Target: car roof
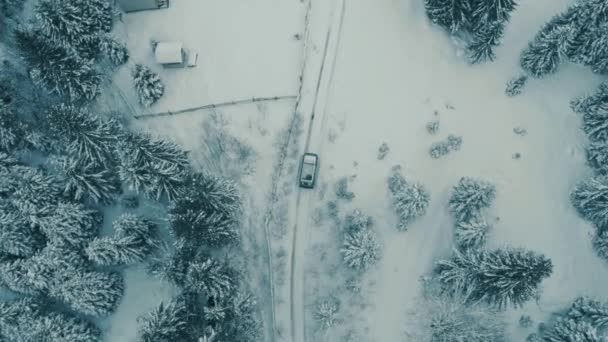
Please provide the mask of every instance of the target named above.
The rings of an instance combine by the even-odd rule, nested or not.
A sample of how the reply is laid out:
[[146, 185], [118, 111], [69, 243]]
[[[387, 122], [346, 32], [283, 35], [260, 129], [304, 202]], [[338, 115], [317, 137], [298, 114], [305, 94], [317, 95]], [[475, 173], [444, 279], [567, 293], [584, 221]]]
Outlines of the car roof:
[[304, 162], [309, 163], [316, 163], [317, 159], [317, 156], [313, 154], [305, 154], [304, 157]]

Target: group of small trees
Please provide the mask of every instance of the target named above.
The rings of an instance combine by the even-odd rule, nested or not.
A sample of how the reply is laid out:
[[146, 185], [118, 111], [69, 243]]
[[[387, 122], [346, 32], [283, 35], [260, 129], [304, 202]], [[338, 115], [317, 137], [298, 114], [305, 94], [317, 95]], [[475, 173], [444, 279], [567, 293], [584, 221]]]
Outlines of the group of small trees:
[[601, 74], [608, 72], [608, 49], [606, 48], [608, 39], [608, 32], [605, 25], [608, 21], [608, 11], [605, 1], [599, 0], [587, 0], [577, 2], [563, 13], [556, 16], [545, 25], [521, 55], [520, 63], [522, 68], [528, 75], [539, 78], [555, 72], [562, 61], [567, 60], [571, 62], [588, 66], [595, 72]]
[[588, 164], [594, 172], [593, 176], [577, 184], [571, 193], [571, 200], [574, 207], [583, 218], [591, 222], [595, 227], [595, 234], [593, 240], [593, 247], [599, 256], [608, 260], [608, 234], [607, 230], [608, 224], [608, 118], [608, 84], [603, 83], [595, 93], [583, 96], [571, 102], [571, 106], [574, 111], [583, 115], [583, 123], [582, 128], [590, 141], [586, 147], [586, 153]]
[[362, 271], [366, 270], [373, 265], [378, 262], [381, 257], [382, 247], [373, 228], [372, 218], [357, 208], [345, 217], [343, 230], [344, 240], [341, 250], [345, 264], [351, 268]]
[[480, 180], [468, 177], [463, 177], [453, 189], [449, 202], [449, 208], [455, 219], [455, 238], [456, 246], [461, 249], [478, 248], [482, 247], [485, 243], [488, 232], [491, 227], [481, 211], [491, 206], [496, 194], [495, 186], [490, 183]]
[[471, 63], [477, 63], [495, 60], [494, 48], [499, 45], [506, 24], [510, 18], [510, 14], [515, 8], [517, 4], [515, 0], [425, 0], [426, 12], [431, 21], [445, 29], [452, 34], [456, 34], [464, 38], [468, 41], [467, 49], [469, 53], [469, 59]]
[[397, 228], [401, 231], [407, 230], [408, 225], [416, 219], [424, 215], [428, 207], [430, 200], [430, 195], [427, 189], [422, 184], [415, 182], [408, 182], [405, 178], [402, 173], [401, 167], [398, 165], [393, 167], [387, 181], [389, 195], [394, 209], [398, 217], [398, 221]]
[[550, 326], [536, 333], [531, 334], [526, 340], [531, 342], [536, 341], [558, 342], [567, 341], [598, 342], [603, 341], [600, 337], [604, 335], [608, 326], [608, 306], [605, 304], [587, 297], [578, 297], [566, 312], [562, 313], [552, 322]]

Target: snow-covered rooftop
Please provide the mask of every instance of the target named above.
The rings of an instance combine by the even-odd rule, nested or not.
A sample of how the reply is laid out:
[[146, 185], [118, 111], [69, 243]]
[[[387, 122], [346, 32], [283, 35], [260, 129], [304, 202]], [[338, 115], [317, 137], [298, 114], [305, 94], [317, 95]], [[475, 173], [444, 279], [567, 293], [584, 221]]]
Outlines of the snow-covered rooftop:
[[166, 64], [183, 63], [182, 45], [184, 45], [180, 42], [175, 41], [173, 42], [159, 42], [156, 47], [155, 52], [156, 61], [161, 64]]

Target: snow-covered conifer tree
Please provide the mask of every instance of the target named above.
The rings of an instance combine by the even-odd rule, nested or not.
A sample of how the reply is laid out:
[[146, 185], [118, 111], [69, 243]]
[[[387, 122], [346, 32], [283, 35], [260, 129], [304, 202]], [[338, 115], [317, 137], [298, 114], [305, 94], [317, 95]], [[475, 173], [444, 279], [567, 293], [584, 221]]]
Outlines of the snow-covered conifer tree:
[[603, 175], [608, 173], [608, 143], [595, 141], [590, 143], [586, 148], [586, 152], [587, 160], [589, 165], [597, 174], [601, 174]]
[[547, 333], [544, 337], [544, 341], [551, 342], [576, 341], [579, 342], [600, 342], [601, 340], [598, 336], [597, 329], [587, 322], [581, 321], [577, 321], [572, 319], [558, 318], [557, 322], [554, 325]]
[[241, 205], [237, 190], [234, 184], [230, 181], [213, 176], [199, 174], [191, 175], [186, 187], [186, 193], [173, 202], [169, 210], [169, 216], [172, 230], [175, 235], [193, 242], [201, 243], [217, 247], [236, 242], [238, 238], [238, 225], [240, 217]]
[[451, 32], [456, 32], [464, 28], [469, 27], [470, 23], [469, 22], [471, 11], [471, 4], [469, 0], [425, 0], [425, 7], [427, 15], [432, 22]]
[[521, 249], [500, 249], [492, 251], [470, 249], [465, 252], [460, 252], [456, 250], [453, 259], [439, 261], [435, 270], [438, 275], [438, 279], [446, 291], [464, 294], [467, 296], [467, 300], [473, 303], [483, 301], [501, 308], [511, 305], [518, 307], [535, 297], [543, 279], [551, 275], [553, 267], [551, 260], [544, 255]]
[[138, 63], [134, 68], [132, 74], [135, 88], [138, 94], [140, 103], [145, 107], [149, 107], [152, 105], [162, 97], [164, 93], [164, 86], [159, 76], [146, 66]]
[[503, 24], [509, 20], [510, 14], [517, 6], [517, 2], [514, 0], [477, 0], [472, 2], [472, 14], [474, 23], [478, 25], [481, 23], [494, 23], [494, 22]]
[[44, 246], [44, 241], [40, 235], [29, 225], [26, 220], [21, 217], [17, 211], [9, 207], [4, 210], [0, 210], [0, 254], [6, 254], [21, 257], [30, 257]]
[[583, 218], [593, 223], [602, 229], [608, 225], [608, 178], [603, 176], [599, 176], [590, 178], [577, 184], [570, 196], [572, 204]]
[[77, 102], [90, 101], [98, 95], [102, 78], [100, 72], [96, 69], [92, 60], [82, 58], [73, 47], [53, 40], [46, 36], [39, 29], [21, 28], [15, 31], [16, 44], [22, 56], [29, 68], [32, 81], [45, 89], [50, 93], [60, 95], [70, 101]]
[[492, 226], [479, 214], [475, 214], [462, 221], [457, 221], [455, 228], [455, 238], [457, 246], [461, 248], [478, 248], [483, 246], [486, 241], [488, 232]]
[[510, 97], [513, 97], [521, 94], [522, 90], [526, 83], [528, 78], [526, 75], [522, 75], [514, 78], [508, 81], [505, 91], [506, 95]]
[[180, 341], [185, 337], [188, 326], [189, 314], [187, 310], [186, 302], [180, 296], [165, 304], [161, 302], [160, 305], [147, 314], [138, 318], [139, 327], [138, 330], [138, 342], [167, 342]]
[[59, 171], [65, 183], [64, 194], [75, 201], [80, 201], [89, 198], [96, 203], [110, 203], [114, 200], [115, 196], [121, 192], [121, 185], [117, 175], [101, 165], [90, 162], [88, 163], [84, 160], [71, 157], [63, 157], [54, 160], [54, 164], [58, 166]]
[[101, 51], [109, 61], [113, 64], [117, 66], [121, 65], [127, 62], [129, 58], [129, 53], [127, 48], [125, 44], [109, 36], [106, 36], [102, 38], [101, 37], [99, 45]]
[[13, 150], [20, 143], [23, 138], [24, 133], [23, 126], [18, 118], [15, 114], [10, 106], [4, 106], [0, 105], [0, 151], [9, 152]]
[[39, 218], [38, 225], [49, 241], [60, 245], [65, 243], [75, 246], [82, 246], [92, 239], [98, 233], [98, 226], [101, 222], [99, 214], [96, 211], [88, 209], [80, 204], [65, 202], [60, 202], [49, 215]]
[[182, 190], [189, 168], [186, 153], [175, 144], [168, 141], [153, 138], [149, 135], [132, 133], [125, 135], [118, 149], [119, 161], [119, 174], [121, 178], [130, 188], [151, 198], [158, 200], [166, 197], [170, 200], [176, 199]]
[[193, 247], [183, 239], [177, 239], [175, 243], [171, 246], [166, 244], [161, 244], [158, 252], [154, 254], [152, 260], [148, 263], [147, 270], [149, 274], [161, 280], [170, 282], [178, 286], [183, 287], [185, 282], [187, 270], [189, 265], [196, 256], [196, 249]]
[[487, 208], [491, 205], [496, 196], [496, 189], [493, 184], [480, 180], [469, 177], [462, 177], [457, 185], [453, 188], [449, 203], [450, 210], [455, 216], [457, 221], [463, 221], [470, 217], [479, 213], [482, 209]]
[[86, 164], [102, 165], [107, 166], [113, 158], [112, 154], [115, 147], [119, 140], [121, 129], [120, 125], [113, 120], [103, 120], [90, 112], [86, 109], [70, 105], [61, 104], [52, 108], [47, 114], [47, 121], [50, 134], [61, 143], [66, 146], [68, 152], [77, 160], [81, 160]]
[[499, 45], [501, 38], [503, 34], [504, 26], [501, 22], [496, 21], [483, 25], [475, 31], [472, 42], [467, 47], [469, 54], [469, 61], [473, 64], [489, 61], [493, 61], [496, 57], [493, 48]]
[[210, 257], [199, 257], [198, 260], [192, 262], [188, 268], [186, 276], [185, 287], [190, 290], [204, 295], [210, 297], [221, 299], [230, 295], [235, 289], [235, 275], [234, 271], [216, 261]]
[[23, 294], [30, 295], [36, 295], [45, 293], [51, 285], [53, 276], [52, 271], [47, 265], [34, 258], [28, 259], [18, 259], [8, 262], [0, 263], [0, 282], [13, 291]]
[[565, 32], [564, 30], [556, 28], [552, 29], [545, 28], [539, 32], [535, 38], [522, 53], [520, 59], [520, 64], [522, 68], [528, 75], [539, 78], [556, 72], [561, 61], [561, 56], [560, 51], [565, 50], [560, 44]]
[[355, 231], [346, 234], [341, 251], [345, 264], [350, 267], [359, 270], [365, 270], [379, 261], [382, 253], [382, 246], [378, 240], [374, 231], [370, 229], [365, 229], [361, 230]]
[[124, 281], [121, 275], [116, 273], [94, 272], [77, 272], [65, 277], [64, 281], [57, 283], [50, 291], [51, 296], [59, 299], [66, 303], [69, 307], [78, 312], [86, 315], [97, 316], [106, 316], [112, 313], [118, 305], [123, 295], [124, 289]]
[[604, 230], [596, 230], [592, 242], [593, 248], [598, 255], [605, 260], [608, 260], [608, 231]]
[[332, 327], [337, 323], [339, 318], [340, 304], [339, 299], [332, 297], [319, 301], [316, 305], [314, 315], [315, 319], [321, 330], [326, 330]]
[[430, 195], [424, 186], [419, 183], [408, 183], [402, 175], [400, 167], [393, 167], [390, 175], [388, 179], [388, 184], [389, 194], [391, 198], [394, 209], [398, 217], [398, 224], [397, 229], [405, 231], [410, 223], [417, 218], [424, 215], [429, 204], [430, 199]]
[[372, 218], [364, 213], [359, 209], [354, 209], [351, 213], [346, 215], [344, 221], [344, 226], [346, 231], [352, 232], [362, 230], [370, 227], [373, 222]]

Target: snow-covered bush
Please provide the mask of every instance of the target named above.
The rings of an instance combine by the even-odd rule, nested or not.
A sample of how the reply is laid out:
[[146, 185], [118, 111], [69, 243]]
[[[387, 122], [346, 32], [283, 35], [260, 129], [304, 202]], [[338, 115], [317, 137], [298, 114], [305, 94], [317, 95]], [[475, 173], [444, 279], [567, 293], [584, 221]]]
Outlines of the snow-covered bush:
[[154, 309], [145, 315], [138, 317], [138, 342], [169, 342], [182, 340], [186, 337], [186, 333], [188, 326], [189, 315], [185, 300], [181, 296], [166, 303], [161, 303]]
[[505, 91], [505, 94], [510, 97], [514, 97], [521, 94], [522, 93], [522, 89], [525, 85], [529, 77], [525, 75], [521, 75], [510, 80], [507, 83]]
[[456, 243], [459, 248], [478, 248], [483, 246], [487, 239], [487, 234], [491, 227], [489, 223], [480, 214], [476, 214], [457, 222], [455, 228], [455, 237]]
[[438, 133], [440, 128], [440, 122], [437, 120], [433, 121], [431, 121], [426, 124], [426, 129], [429, 134], [434, 135]]
[[359, 209], [354, 209], [351, 213], [347, 214], [344, 219], [344, 227], [347, 232], [355, 232], [360, 230], [369, 228], [373, 222], [372, 217], [366, 214]]
[[382, 246], [378, 240], [374, 231], [370, 229], [364, 229], [356, 231], [350, 232], [346, 234], [341, 250], [345, 264], [350, 267], [359, 270], [365, 270], [379, 261], [382, 253]]
[[499, 308], [504, 308], [510, 305], [519, 307], [537, 295], [541, 281], [552, 274], [553, 266], [551, 260], [544, 255], [521, 249], [512, 249], [508, 248], [491, 251], [471, 249], [463, 252], [455, 250], [452, 259], [439, 261], [435, 269], [439, 282], [447, 293], [456, 293], [466, 295], [467, 301], [473, 303], [480, 301], [486, 302]]
[[335, 187], [335, 192], [338, 199], [343, 199], [347, 201], [351, 201], [355, 196], [355, 194], [348, 189], [348, 179], [345, 175], [344, 177], [342, 177], [336, 182]]
[[122, 276], [116, 273], [92, 272], [72, 272], [60, 282], [56, 283], [54, 287], [50, 289], [50, 295], [61, 300], [74, 310], [85, 315], [98, 316], [106, 316], [110, 314], [115, 310], [123, 296], [124, 288], [124, 282]]
[[191, 176], [187, 184], [186, 192], [173, 202], [169, 210], [169, 217], [172, 231], [177, 237], [186, 239], [196, 244], [216, 247], [228, 245], [239, 241], [238, 229], [241, 207], [238, 191], [232, 182], [218, 177], [196, 174]]
[[378, 161], [379, 160], [383, 160], [389, 152], [391, 150], [386, 142], [384, 142], [379, 146], [377, 156]]
[[596, 230], [592, 242], [593, 248], [598, 255], [605, 260], [608, 260], [608, 231], [604, 230]]
[[407, 226], [417, 218], [422, 216], [426, 213], [430, 200], [430, 194], [422, 184], [418, 183], [408, 183], [401, 173], [401, 167], [392, 167], [391, 174], [388, 179], [388, 187], [393, 207], [398, 217], [398, 223], [397, 228], [402, 231], [407, 230]]
[[574, 207], [583, 218], [595, 224], [601, 229], [607, 226], [608, 222], [608, 178], [604, 176], [600, 176], [590, 178], [577, 184], [571, 194], [571, 201]]
[[533, 324], [533, 322], [531, 316], [527, 315], [521, 315], [519, 321], [519, 326], [523, 328], [528, 328], [532, 326]]
[[447, 138], [448, 139], [432, 144], [429, 150], [429, 153], [432, 158], [437, 159], [447, 155], [451, 152], [460, 150], [463, 141], [461, 137], [450, 134]]
[[338, 299], [333, 297], [332, 297], [319, 301], [316, 305], [314, 313], [314, 316], [320, 330], [325, 330], [329, 329], [337, 324], [339, 320], [340, 303]]
[[586, 146], [586, 155], [589, 166], [598, 174], [602, 174], [603, 175], [608, 173], [608, 142], [592, 142]]
[[490, 207], [496, 196], [496, 189], [494, 185], [485, 181], [469, 177], [462, 177], [457, 185], [453, 187], [452, 193], [449, 202], [449, 209], [455, 217], [457, 222], [464, 221], [473, 216], [479, 214], [481, 210]]
[[162, 97], [165, 89], [160, 77], [149, 68], [141, 64], [137, 64], [134, 68], [132, 74], [135, 88], [138, 94], [140, 103], [145, 107], [149, 107], [152, 105]]
[[108, 36], [104, 36], [100, 41], [99, 46], [100, 50], [111, 63], [117, 66], [122, 65], [128, 61], [129, 57], [129, 51], [124, 43], [120, 42], [113, 38]]

